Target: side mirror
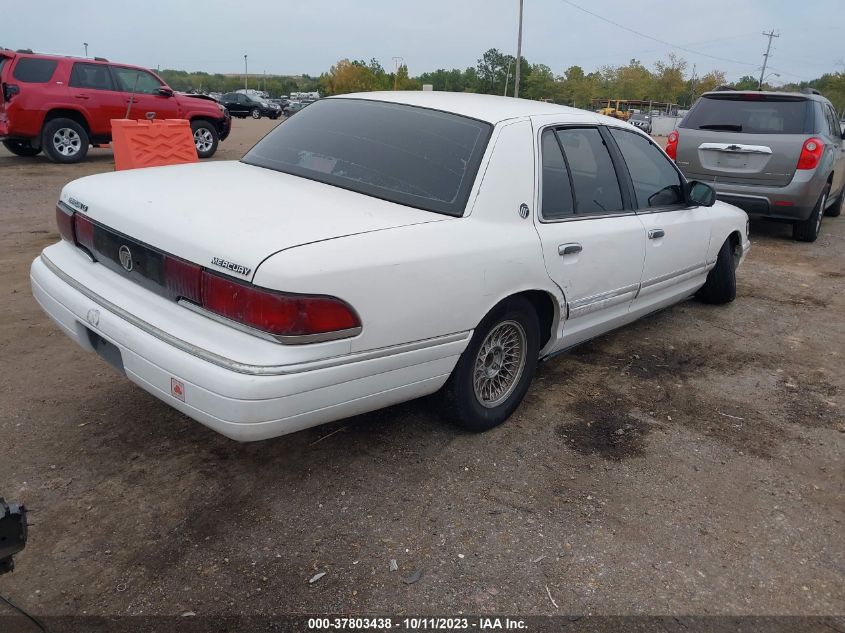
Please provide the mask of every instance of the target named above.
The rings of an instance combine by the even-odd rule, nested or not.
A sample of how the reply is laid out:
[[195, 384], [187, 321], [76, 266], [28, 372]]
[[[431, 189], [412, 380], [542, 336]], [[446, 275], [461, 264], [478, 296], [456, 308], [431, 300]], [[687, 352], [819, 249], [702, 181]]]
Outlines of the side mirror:
[[174, 91], [171, 88], [167, 87], [161, 87], [157, 90], [157, 94], [160, 96], [168, 97], [172, 97], [174, 95]]
[[708, 207], [713, 206], [716, 200], [716, 192], [710, 185], [697, 181], [691, 181], [687, 187], [687, 201], [689, 204]]

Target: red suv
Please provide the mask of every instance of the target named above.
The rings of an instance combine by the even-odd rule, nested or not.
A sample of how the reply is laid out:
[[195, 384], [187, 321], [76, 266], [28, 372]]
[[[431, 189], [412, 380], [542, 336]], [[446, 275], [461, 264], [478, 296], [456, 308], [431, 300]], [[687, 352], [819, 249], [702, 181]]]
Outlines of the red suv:
[[43, 150], [52, 161], [60, 163], [75, 163], [84, 159], [91, 144], [105, 144], [111, 141], [111, 119], [129, 118], [186, 119], [190, 121], [199, 158], [206, 158], [214, 155], [219, 141], [227, 137], [231, 127], [231, 120], [227, 110], [208, 97], [176, 93], [154, 73], [146, 69], [122, 64], [111, 63], [101, 58], [88, 59], [15, 52], [0, 48], [0, 139], [8, 150], [19, 156], [35, 156]]

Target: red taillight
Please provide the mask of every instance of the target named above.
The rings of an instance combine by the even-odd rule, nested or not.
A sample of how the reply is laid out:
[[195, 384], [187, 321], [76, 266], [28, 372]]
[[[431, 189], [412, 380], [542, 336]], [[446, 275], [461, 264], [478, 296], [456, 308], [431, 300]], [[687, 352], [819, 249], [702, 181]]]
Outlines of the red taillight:
[[75, 244], [74, 225], [74, 212], [65, 210], [62, 206], [56, 205], [56, 221], [59, 233], [63, 239]]
[[175, 299], [184, 298], [198, 304], [202, 304], [202, 268], [195, 264], [169, 256], [165, 256], [164, 265], [164, 274], [165, 284], [169, 295]]
[[821, 158], [824, 147], [823, 142], [819, 139], [814, 137], [807, 140], [804, 144], [796, 168], [800, 170], [816, 168]]
[[277, 336], [303, 336], [342, 331], [360, 327], [360, 320], [352, 308], [341, 300], [333, 297], [288, 294], [262, 289], [205, 271], [202, 272], [202, 306], [207, 310], [234, 321]]
[[74, 213], [74, 231], [77, 245], [87, 249], [93, 256], [94, 250], [94, 224], [90, 219], [78, 213]]
[[672, 131], [669, 135], [667, 139], [667, 144], [665, 150], [667, 154], [672, 160], [676, 160], [677, 154], [677, 149], [679, 138], [679, 133], [676, 131]]

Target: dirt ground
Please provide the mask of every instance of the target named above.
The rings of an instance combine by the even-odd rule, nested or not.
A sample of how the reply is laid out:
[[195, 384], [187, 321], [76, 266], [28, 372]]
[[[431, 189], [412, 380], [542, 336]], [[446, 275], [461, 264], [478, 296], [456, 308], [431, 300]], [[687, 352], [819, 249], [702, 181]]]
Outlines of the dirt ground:
[[[114, 168], [109, 150], [93, 150], [89, 161], [75, 166], [52, 165], [43, 158], [17, 158], [0, 149], [0, 297], [0, 495], [25, 502], [32, 509], [29, 546], [16, 558], [17, 571], [0, 579], [0, 591], [36, 614], [179, 614], [356, 613], [841, 614], [845, 609], [845, 291], [845, 218], [826, 218], [816, 244], [794, 243], [786, 225], [752, 223], [753, 249], [739, 273], [738, 300], [723, 308], [688, 301], [543, 364], [525, 402], [507, 424], [483, 435], [468, 435], [442, 422], [430, 400], [417, 401], [261, 443], [239, 445], [191, 421], [119, 376], [97, 357], [83, 352], [53, 326], [31, 297], [27, 269], [42, 248], [57, 239], [53, 208], [63, 183]], [[216, 158], [238, 159], [273, 123], [238, 119]], [[401, 580], [416, 569], [423, 575], [414, 585]]]

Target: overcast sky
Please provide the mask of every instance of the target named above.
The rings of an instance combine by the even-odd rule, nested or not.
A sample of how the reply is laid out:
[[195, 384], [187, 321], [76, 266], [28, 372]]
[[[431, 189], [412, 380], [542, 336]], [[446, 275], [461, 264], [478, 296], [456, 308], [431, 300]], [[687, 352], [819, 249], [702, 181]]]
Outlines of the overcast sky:
[[[89, 54], [144, 66], [234, 73], [243, 71], [243, 54], [249, 54], [249, 72], [319, 75], [340, 58], [363, 59], [377, 58], [386, 69], [393, 68], [393, 56], [402, 56], [412, 75], [433, 69], [474, 66], [484, 50], [493, 47], [515, 55], [518, 0], [229, 0], [153, 0], [129, 2], [113, 0], [0, 0], [0, 46], [82, 56], [84, 42], [89, 42]], [[760, 32], [774, 28], [781, 36], [774, 41], [770, 67], [782, 76], [768, 79], [772, 83], [811, 79], [829, 71], [843, 70], [845, 47], [842, 35], [845, 0], [571, 0], [579, 6], [623, 26], [687, 50], [680, 50], [631, 32], [575, 8], [565, 0], [525, 0], [523, 53], [531, 63], [547, 63], [557, 75], [573, 64], [590, 71], [606, 64], [621, 65], [635, 57], [648, 66], [673, 51], [696, 65], [699, 76], [714, 68], [725, 70], [729, 79], [758, 74], [767, 40]]]

